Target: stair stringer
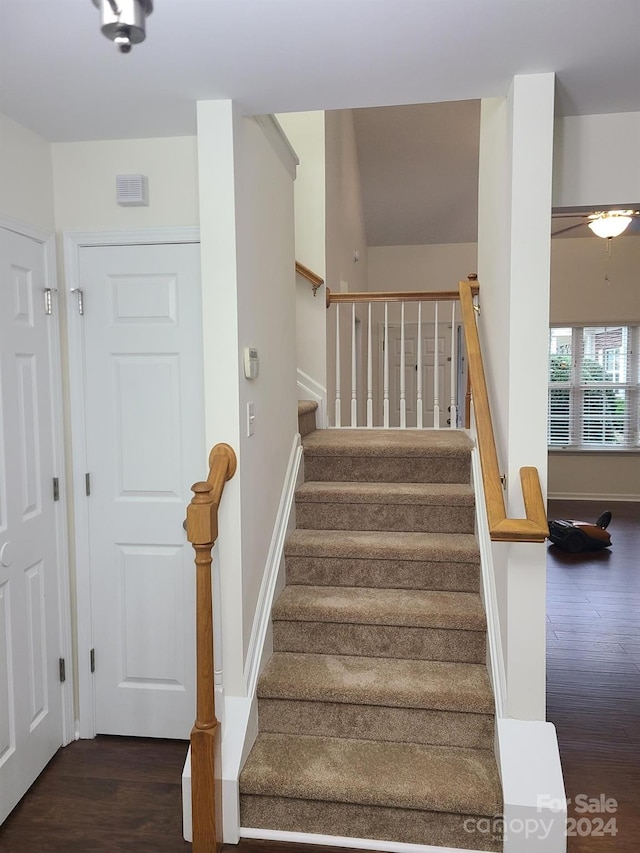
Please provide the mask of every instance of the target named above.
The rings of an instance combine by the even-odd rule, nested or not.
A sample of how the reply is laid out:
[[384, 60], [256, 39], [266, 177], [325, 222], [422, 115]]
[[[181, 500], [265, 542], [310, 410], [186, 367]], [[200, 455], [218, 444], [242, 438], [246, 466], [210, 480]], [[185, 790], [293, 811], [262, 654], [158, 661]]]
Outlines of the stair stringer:
[[[296, 434], [294, 438], [260, 590], [244, 670], [245, 696], [224, 696], [224, 707], [220, 716], [222, 720], [222, 736], [220, 777], [222, 782], [223, 843], [237, 844], [240, 838], [239, 778], [242, 767], [255, 741], [258, 731], [258, 717], [257, 684], [259, 676], [272, 654], [271, 612], [276, 595], [284, 585], [284, 542], [295, 526], [295, 507], [294, 496], [303, 479], [303, 453], [300, 436]], [[183, 836], [186, 842], [192, 840], [190, 748], [183, 767], [182, 784]]]
[[555, 726], [549, 722], [511, 719], [507, 715], [507, 682], [491, 543], [486, 508], [479, 451], [473, 434], [469, 433], [474, 445], [472, 451], [472, 472], [476, 510], [476, 535], [479, 545], [481, 565], [481, 592], [487, 623], [487, 666], [495, 700], [496, 740], [495, 745], [497, 762], [503, 788], [504, 853], [565, 853], [567, 806]]

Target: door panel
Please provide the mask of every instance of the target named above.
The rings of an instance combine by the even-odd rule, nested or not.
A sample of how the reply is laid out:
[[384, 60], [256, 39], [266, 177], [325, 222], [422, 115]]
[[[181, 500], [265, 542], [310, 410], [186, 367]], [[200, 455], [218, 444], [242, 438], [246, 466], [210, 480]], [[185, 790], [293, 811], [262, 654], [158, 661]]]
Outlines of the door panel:
[[194, 556], [182, 526], [192, 483], [205, 475], [203, 384], [199, 244], [168, 245], [85, 247], [80, 252], [80, 273], [84, 296], [84, 316], [79, 319], [84, 333], [87, 461], [91, 492], [88, 499], [92, 620], [95, 655], [95, 720], [97, 733], [187, 738], [195, 716]]
[[[433, 323], [424, 322], [422, 326], [422, 393], [423, 427], [434, 427], [435, 372], [435, 327]], [[417, 323], [406, 323], [404, 344], [405, 352], [405, 384], [406, 418], [407, 427], [417, 427]], [[438, 325], [438, 402], [440, 409], [440, 428], [447, 428], [448, 408], [451, 402], [450, 375], [451, 329], [449, 325], [442, 323]], [[399, 325], [389, 323], [389, 380], [390, 426], [397, 428], [400, 424], [400, 377], [401, 355], [401, 329]]]
[[62, 742], [62, 699], [58, 673], [61, 644], [60, 640], [56, 518], [53, 499], [54, 462], [49, 324], [56, 320], [44, 312], [45, 262], [42, 244], [0, 227], [0, 823], [40, 773]]

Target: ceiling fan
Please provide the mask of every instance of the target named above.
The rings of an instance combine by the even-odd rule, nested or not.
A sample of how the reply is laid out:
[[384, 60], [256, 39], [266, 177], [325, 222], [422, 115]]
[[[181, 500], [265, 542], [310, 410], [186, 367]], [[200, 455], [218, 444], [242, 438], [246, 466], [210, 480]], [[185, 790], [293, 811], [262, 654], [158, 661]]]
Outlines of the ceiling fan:
[[552, 236], [556, 237], [577, 229], [584, 229], [584, 236], [588, 236], [587, 227], [594, 234], [603, 238], [610, 239], [624, 233], [628, 235], [635, 234], [640, 235], [640, 206], [627, 206], [613, 209], [590, 210], [586, 209], [556, 210], [552, 211], [552, 221], [564, 220], [569, 224], [552, 231]]

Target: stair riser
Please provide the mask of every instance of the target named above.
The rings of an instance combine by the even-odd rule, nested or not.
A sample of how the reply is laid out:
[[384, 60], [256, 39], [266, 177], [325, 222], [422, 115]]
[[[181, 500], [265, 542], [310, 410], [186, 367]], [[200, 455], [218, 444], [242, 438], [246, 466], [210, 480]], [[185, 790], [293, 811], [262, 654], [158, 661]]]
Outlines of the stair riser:
[[383, 588], [392, 589], [424, 589], [444, 591], [479, 592], [480, 584], [479, 565], [470, 563], [429, 562], [393, 560], [292, 556], [286, 558], [286, 578], [288, 584], [293, 584]]
[[298, 420], [299, 432], [302, 438], [316, 429], [316, 414], [315, 410], [310, 412], [306, 412], [298, 415]]
[[240, 826], [368, 839], [377, 839], [399, 842], [486, 851], [502, 851], [502, 842], [490, 834], [465, 831], [465, 827], [476, 826], [477, 817], [466, 815], [344, 803], [327, 803], [319, 801], [267, 796], [240, 794]]
[[363, 625], [339, 623], [285, 621], [273, 620], [273, 639], [274, 651], [285, 651], [305, 653], [353, 655], [361, 656], [477, 663], [483, 663], [486, 659], [485, 633], [480, 631], [455, 630], [375, 625]]
[[321, 456], [305, 452], [304, 465], [306, 481], [425, 483], [455, 483], [468, 484], [470, 480], [470, 464], [469, 455], [465, 458], [375, 457], [347, 456]]
[[429, 744], [449, 746], [492, 749], [494, 740], [494, 721], [491, 715], [412, 708], [398, 708], [340, 703], [260, 698], [258, 708], [260, 731], [287, 734], [310, 735], [350, 738], [365, 738], [371, 740]]
[[315, 502], [296, 500], [296, 524], [299, 529], [411, 532], [474, 533], [474, 508], [470, 506], [454, 506], [406, 504]]

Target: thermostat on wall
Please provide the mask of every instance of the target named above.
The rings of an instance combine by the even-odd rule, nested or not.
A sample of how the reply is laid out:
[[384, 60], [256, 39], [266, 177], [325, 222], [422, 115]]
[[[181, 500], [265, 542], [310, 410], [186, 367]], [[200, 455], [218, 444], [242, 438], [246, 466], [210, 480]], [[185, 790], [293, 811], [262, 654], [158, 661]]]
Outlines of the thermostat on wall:
[[246, 347], [244, 350], [244, 374], [247, 379], [253, 379], [257, 378], [259, 371], [259, 358], [257, 349], [252, 347]]

